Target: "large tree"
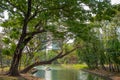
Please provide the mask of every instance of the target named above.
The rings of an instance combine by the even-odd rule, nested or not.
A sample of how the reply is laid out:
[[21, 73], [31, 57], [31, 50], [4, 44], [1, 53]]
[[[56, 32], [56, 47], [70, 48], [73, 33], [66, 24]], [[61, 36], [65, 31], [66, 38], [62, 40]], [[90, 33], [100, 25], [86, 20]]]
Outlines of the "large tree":
[[[66, 30], [64, 31], [61, 30], [62, 26], [67, 27], [71, 20], [72, 21], [76, 21], [79, 23], [84, 23], [87, 21], [94, 20], [92, 15], [98, 14], [102, 14], [101, 15], [97, 15], [99, 20], [100, 20], [101, 17], [103, 17], [102, 13], [108, 6], [109, 1], [107, 0], [103, 1], [91, 0], [47, 0], [49, 1], [43, 0], [2, 0], [0, 3], [0, 10], [1, 14], [5, 11], [9, 12], [8, 13], [9, 18], [8, 19], [3, 21], [2, 25], [5, 29], [6, 28], [11, 31], [10, 34], [10, 36], [8, 38], [16, 39], [16, 43], [15, 44], [16, 46], [14, 50], [13, 51], [13, 58], [10, 69], [8, 73], [8, 75], [14, 76], [19, 75], [18, 67], [20, 62], [20, 60], [23, 54], [22, 53], [25, 47], [34, 36], [42, 33], [49, 32], [53, 32], [51, 33], [55, 35], [53, 36], [59, 36], [63, 38], [65, 34], [69, 34], [67, 31], [68, 28], [71, 28], [68, 30], [71, 31], [70, 29], [74, 29], [77, 27], [81, 27], [84, 25], [75, 26], [73, 25], [67, 28], [65, 28]], [[45, 64], [50, 63], [55, 60], [64, 56], [75, 50], [76, 48], [69, 51], [64, 54], [61, 53], [64, 51], [61, 51], [58, 55], [51, 59], [47, 61], [40, 62], [36, 62], [29, 66], [21, 72], [26, 72], [33, 67], [41, 64]]]

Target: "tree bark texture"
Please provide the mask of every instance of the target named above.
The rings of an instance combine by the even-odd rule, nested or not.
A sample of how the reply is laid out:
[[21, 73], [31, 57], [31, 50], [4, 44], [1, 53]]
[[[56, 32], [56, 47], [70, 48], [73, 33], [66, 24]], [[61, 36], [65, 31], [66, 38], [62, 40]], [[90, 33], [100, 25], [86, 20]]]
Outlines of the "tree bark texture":
[[13, 76], [19, 76], [19, 73], [18, 68], [21, 57], [22, 53], [22, 50], [18, 48], [16, 52], [14, 54], [13, 58], [10, 69], [9, 70], [8, 75]]

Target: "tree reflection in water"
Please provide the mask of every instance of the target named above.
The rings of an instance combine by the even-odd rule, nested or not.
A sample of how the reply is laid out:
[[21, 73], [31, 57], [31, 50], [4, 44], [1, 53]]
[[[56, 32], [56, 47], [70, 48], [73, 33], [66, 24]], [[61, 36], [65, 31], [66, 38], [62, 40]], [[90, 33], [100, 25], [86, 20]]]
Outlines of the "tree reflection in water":
[[95, 75], [79, 70], [73, 69], [58, 68], [51, 68], [51, 70], [46, 70], [41, 68], [37, 68], [40, 69], [34, 74], [33, 75], [37, 77], [44, 78], [46, 79], [44, 80], [107, 80], [105, 79], [104, 79]]

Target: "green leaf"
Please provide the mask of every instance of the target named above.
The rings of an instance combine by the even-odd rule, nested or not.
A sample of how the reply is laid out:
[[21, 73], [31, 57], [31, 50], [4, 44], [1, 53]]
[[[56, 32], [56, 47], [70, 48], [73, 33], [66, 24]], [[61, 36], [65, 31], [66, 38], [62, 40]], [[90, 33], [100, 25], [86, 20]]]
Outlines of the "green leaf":
[[10, 50], [8, 49], [2, 49], [2, 53], [5, 55], [6, 55], [10, 56], [11, 54]]
[[11, 42], [9, 38], [5, 37], [1, 40], [6, 44], [9, 44]]

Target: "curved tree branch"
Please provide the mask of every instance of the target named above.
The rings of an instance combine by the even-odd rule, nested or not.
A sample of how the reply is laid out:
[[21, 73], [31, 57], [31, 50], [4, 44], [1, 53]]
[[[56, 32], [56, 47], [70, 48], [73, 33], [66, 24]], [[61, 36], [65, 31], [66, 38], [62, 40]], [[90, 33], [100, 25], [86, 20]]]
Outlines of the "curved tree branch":
[[26, 73], [27, 72], [34, 67], [37, 66], [45, 64], [50, 64], [54, 61], [67, 55], [71, 53], [77, 49], [78, 48], [80, 48], [80, 46], [78, 46], [69, 51], [64, 53], [63, 55], [63, 50], [57, 55], [51, 59], [46, 61], [39, 61], [35, 62], [27, 67], [20, 72], [22, 73]]

